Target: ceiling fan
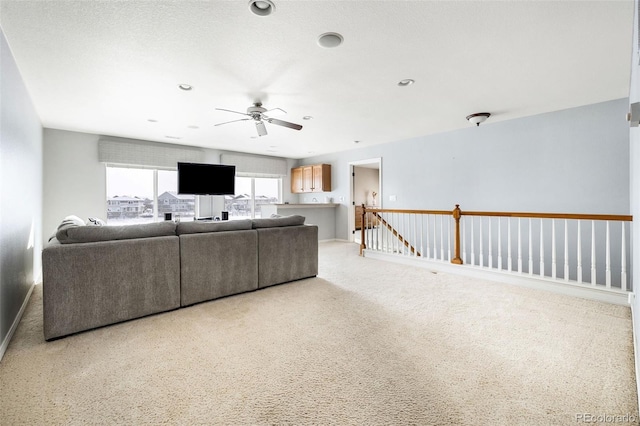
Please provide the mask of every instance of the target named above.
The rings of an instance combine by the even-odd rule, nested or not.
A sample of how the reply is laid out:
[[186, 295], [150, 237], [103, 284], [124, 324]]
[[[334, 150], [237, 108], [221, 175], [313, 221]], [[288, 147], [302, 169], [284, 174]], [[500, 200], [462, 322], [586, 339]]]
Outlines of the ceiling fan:
[[214, 125], [217, 126], [234, 122], [241, 121], [254, 120], [256, 125], [258, 136], [262, 136], [267, 135], [267, 132], [265, 122], [297, 130], [301, 130], [303, 126], [278, 119], [272, 118], [265, 114], [270, 111], [279, 110], [286, 113], [287, 112], [280, 108], [276, 108], [269, 110], [265, 109], [260, 102], [256, 102], [252, 106], [248, 107], [246, 113], [220, 108], [216, 108], [216, 110], [225, 111], [248, 116], [247, 118], [239, 119], [216, 124]]

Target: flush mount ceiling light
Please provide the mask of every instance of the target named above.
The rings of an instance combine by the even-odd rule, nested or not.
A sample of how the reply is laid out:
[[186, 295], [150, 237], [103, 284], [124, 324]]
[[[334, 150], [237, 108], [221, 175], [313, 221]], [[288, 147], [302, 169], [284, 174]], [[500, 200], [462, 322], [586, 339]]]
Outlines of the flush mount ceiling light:
[[343, 36], [337, 33], [331, 32], [321, 34], [318, 39], [318, 43], [321, 47], [328, 48], [333, 48], [338, 46], [344, 41]]
[[259, 16], [267, 16], [274, 12], [275, 12], [275, 6], [272, 1], [268, 0], [251, 0], [249, 3], [249, 7], [252, 13]]
[[403, 79], [397, 83], [398, 86], [405, 87], [410, 85], [414, 83], [416, 81], [412, 79]]
[[194, 88], [191, 85], [187, 84], [179, 84], [178, 86], [181, 90], [188, 91], [192, 90]]
[[475, 124], [478, 126], [489, 118], [491, 114], [486, 112], [481, 112], [483, 113], [478, 113], [472, 114], [466, 117], [467, 120], [473, 124]]
[[303, 116], [303, 120], [311, 120], [314, 118], [311, 116]]

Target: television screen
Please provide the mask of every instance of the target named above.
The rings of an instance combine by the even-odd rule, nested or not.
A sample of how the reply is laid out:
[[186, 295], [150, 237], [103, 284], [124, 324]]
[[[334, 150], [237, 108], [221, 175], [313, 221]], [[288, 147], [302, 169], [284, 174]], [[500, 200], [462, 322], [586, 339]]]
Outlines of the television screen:
[[207, 195], [233, 195], [235, 192], [235, 166], [231, 165], [188, 163], [177, 163], [178, 174], [178, 194]]

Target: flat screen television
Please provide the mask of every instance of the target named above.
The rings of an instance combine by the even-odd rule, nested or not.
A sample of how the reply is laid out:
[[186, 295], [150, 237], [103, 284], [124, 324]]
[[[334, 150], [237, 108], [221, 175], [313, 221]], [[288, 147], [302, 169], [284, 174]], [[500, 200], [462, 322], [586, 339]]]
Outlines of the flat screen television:
[[178, 194], [206, 195], [231, 195], [235, 194], [235, 166], [231, 165], [192, 163], [185, 163], [179, 162], [177, 165]]

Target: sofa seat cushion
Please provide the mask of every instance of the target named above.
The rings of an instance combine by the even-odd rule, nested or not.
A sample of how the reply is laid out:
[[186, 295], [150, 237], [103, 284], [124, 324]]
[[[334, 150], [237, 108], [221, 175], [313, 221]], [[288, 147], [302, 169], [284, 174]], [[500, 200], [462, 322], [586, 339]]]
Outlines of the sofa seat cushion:
[[305, 217], [298, 215], [292, 215], [288, 216], [284, 216], [267, 218], [256, 219], [252, 220], [254, 229], [266, 228], [279, 227], [292, 226], [296, 226], [303, 225], [305, 221]]
[[252, 223], [250, 219], [244, 219], [242, 220], [238, 220], [210, 222], [195, 221], [189, 222], [180, 222], [177, 226], [176, 231], [178, 235], [200, 233], [231, 231], [248, 230], [252, 229]]
[[106, 226], [68, 226], [59, 228], [56, 234], [56, 238], [62, 244], [120, 240], [166, 236], [172, 236], [176, 235], [176, 223], [167, 221], [165, 222], [138, 224], [134, 225]]

